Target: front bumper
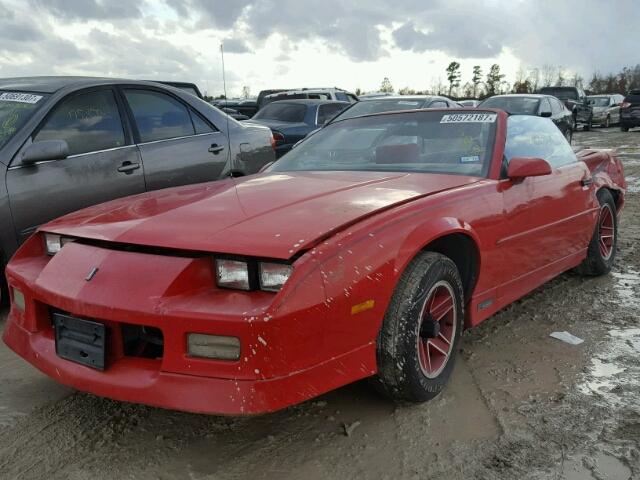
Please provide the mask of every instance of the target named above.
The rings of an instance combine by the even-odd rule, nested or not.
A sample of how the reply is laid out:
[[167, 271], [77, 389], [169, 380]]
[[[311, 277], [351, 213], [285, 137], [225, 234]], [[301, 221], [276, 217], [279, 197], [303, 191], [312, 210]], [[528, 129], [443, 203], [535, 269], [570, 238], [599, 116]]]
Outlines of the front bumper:
[[[272, 412], [303, 401], [375, 373], [375, 342], [331, 356], [323, 350], [325, 321], [323, 308], [324, 296], [319, 275], [307, 274], [302, 287], [307, 296], [291, 294], [285, 305], [274, 307], [275, 294], [264, 292], [242, 292], [215, 289], [211, 274], [211, 259], [177, 257], [112, 250], [76, 243], [68, 244], [51, 259], [28, 251], [33, 245], [33, 238], [16, 255], [7, 268], [8, 284], [25, 294], [25, 311], [12, 306], [3, 337], [6, 344], [19, 355], [56, 381], [83, 391], [118, 400], [192, 412], [228, 415], [242, 415]], [[59, 311], [105, 324], [109, 330], [106, 370], [100, 371], [57, 357], [51, 311]], [[240, 338], [241, 352], [239, 361], [214, 360], [190, 357], [187, 353], [187, 334], [192, 332]], [[124, 324], [157, 328], [163, 333], [163, 352], [160, 358], [124, 355], [121, 332]], [[100, 268], [93, 279], [86, 281], [86, 273], [96, 267]]]

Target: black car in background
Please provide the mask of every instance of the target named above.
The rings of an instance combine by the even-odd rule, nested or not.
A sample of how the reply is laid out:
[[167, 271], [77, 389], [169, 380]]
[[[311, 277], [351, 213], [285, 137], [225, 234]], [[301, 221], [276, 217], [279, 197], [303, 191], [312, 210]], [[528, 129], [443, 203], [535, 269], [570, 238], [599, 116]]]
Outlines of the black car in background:
[[550, 118], [556, 125], [563, 134], [570, 144], [571, 142], [574, 123], [573, 115], [559, 99], [553, 96], [537, 94], [507, 94], [505, 95], [497, 95], [489, 98], [480, 103], [479, 108], [494, 108], [501, 109], [510, 114], [519, 115], [528, 115], [546, 117]]
[[151, 82], [82, 77], [31, 77], [0, 79], [0, 171], [2, 175], [0, 195], [0, 262], [4, 265], [17, 248], [38, 226], [64, 214], [113, 199], [156, 189], [215, 180], [225, 177], [255, 173], [275, 159], [270, 130], [264, 127], [239, 123], [191, 93]]
[[188, 82], [164, 81], [158, 81], [156, 82], [179, 89], [192, 94], [201, 99], [203, 99], [203, 96], [196, 84]]
[[[211, 104], [228, 113], [231, 113], [233, 117], [239, 120], [253, 117], [258, 112], [258, 105], [256, 99], [230, 99], [228, 100], [222, 99], [211, 101]], [[241, 115], [247, 118], [240, 118]]]
[[275, 142], [276, 154], [278, 158], [290, 150], [295, 144], [320, 127], [350, 105], [348, 102], [311, 99], [298, 99], [294, 100], [279, 101], [270, 103], [264, 107], [250, 120], [242, 123], [249, 124], [260, 124], [270, 128]]
[[640, 89], [633, 89], [625, 97], [620, 107], [620, 127], [622, 131], [626, 132], [631, 128], [640, 126]]
[[544, 95], [552, 96], [562, 101], [568, 110], [572, 113], [573, 121], [573, 130], [577, 128], [578, 124], [582, 124], [584, 130], [590, 130], [593, 120], [593, 109], [589, 102], [586, 94], [582, 88], [565, 86], [552, 86], [539, 89], [538, 93]]
[[411, 110], [426, 108], [458, 108], [462, 107], [456, 102], [443, 96], [416, 95], [412, 96], [388, 96], [363, 98], [358, 102], [353, 104], [331, 120], [331, 123], [337, 121], [358, 116], [392, 111]]

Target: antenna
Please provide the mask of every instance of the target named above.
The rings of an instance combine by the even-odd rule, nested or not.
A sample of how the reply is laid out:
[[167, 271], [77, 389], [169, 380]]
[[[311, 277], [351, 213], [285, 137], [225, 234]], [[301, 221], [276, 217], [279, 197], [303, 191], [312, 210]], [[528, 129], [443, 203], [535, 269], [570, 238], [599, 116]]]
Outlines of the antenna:
[[[231, 133], [229, 127], [229, 113], [225, 111], [224, 112], [226, 115], [226, 119], [227, 141], [228, 145], [229, 165], [229, 176], [233, 178], [234, 157], [231, 150]], [[226, 77], [224, 57], [224, 47], [222, 42], [220, 45], [220, 50], [222, 62], [222, 67], [223, 87], [225, 100], [224, 104], [226, 110], [228, 107], [228, 99], [226, 85]]]

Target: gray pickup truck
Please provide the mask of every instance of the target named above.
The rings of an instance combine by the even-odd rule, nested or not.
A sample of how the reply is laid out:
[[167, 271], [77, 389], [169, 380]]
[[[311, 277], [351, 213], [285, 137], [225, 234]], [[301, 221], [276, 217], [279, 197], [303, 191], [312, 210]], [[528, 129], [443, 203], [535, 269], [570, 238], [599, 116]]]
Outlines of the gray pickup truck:
[[593, 107], [589, 102], [587, 96], [582, 88], [574, 87], [544, 87], [540, 89], [538, 93], [553, 96], [561, 100], [572, 114], [574, 122], [574, 131], [578, 125], [582, 125], [584, 130], [591, 130], [593, 119]]
[[275, 160], [271, 130], [262, 126], [241, 124], [206, 102], [187, 92], [153, 82], [75, 77], [32, 77], [0, 80], [0, 167], [3, 182], [0, 195], [0, 260], [3, 266], [21, 243], [40, 225], [54, 218], [75, 210], [116, 198], [162, 188], [215, 180], [228, 176], [240, 176], [258, 172], [264, 165]]

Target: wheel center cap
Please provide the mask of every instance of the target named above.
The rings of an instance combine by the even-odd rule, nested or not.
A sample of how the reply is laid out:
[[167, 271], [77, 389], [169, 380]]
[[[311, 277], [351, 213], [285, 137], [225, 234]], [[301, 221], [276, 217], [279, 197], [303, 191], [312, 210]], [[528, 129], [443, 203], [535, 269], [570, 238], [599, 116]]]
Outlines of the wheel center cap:
[[438, 336], [440, 332], [440, 323], [436, 321], [429, 316], [424, 319], [421, 328], [421, 336], [429, 338], [434, 338]]

